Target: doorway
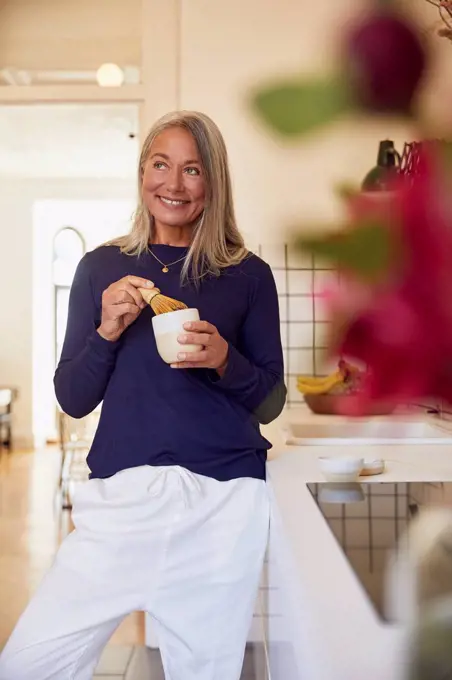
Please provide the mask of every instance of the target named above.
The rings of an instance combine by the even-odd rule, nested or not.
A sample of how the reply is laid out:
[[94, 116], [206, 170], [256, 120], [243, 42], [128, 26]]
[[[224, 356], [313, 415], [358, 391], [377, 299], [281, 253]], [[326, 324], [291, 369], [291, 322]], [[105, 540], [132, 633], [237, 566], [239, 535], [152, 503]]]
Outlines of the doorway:
[[3, 237], [0, 252], [0, 285], [14, 290], [14, 302], [0, 316], [0, 384], [17, 387], [19, 395], [14, 416], [15, 440], [17, 448], [27, 448], [55, 438], [56, 403], [53, 390], [53, 374], [65, 329], [68, 293], [75, 269], [84, 252], [119, 234], [127, 232], [136, 202], [136, 171], [139, 154], [139, 104], [127, 103], [97, 104], [43, 104], [0, 107], [0, 227]]

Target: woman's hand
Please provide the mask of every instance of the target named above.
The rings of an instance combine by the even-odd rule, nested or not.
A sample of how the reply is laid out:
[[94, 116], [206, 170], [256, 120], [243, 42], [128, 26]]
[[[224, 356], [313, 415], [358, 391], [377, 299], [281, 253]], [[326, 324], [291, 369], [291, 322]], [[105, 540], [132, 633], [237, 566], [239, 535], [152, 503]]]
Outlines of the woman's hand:
[[141, 287], [146, 288], [153, 288], [154, 284], [150, 281], [140, 277], [130, 275], [124, 277], [118, 281], [111, 284], [102, 294], [102, 310], [101, 323], [97, 330], [103, 339], [110, 341], [117, 341], [124, 331], [139, 315], [146, 304], [141, 294], [137, 289]]
[[186, 322], [183, 327], [188, 333], [179, 336], [178, 340], [181, 345], [188, 344], [201, 345], [204, 349], [198, 352], [194, 352], [184, 353], [182, 349], [178, 356], [180, 361], [176, 364], [172, 364], [172, 368], [207, 368], [216, 370], [219, 375], [222, 376], [227, 366], [228, 351], [228, 343], [218, 332], [217, 328], [211, 324], [205, 321]]

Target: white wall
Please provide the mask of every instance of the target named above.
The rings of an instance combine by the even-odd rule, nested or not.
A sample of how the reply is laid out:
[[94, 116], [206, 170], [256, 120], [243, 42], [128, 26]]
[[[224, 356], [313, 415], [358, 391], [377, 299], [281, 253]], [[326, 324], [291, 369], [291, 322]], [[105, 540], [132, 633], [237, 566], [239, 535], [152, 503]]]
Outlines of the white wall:
[[33, 270], [32, 248], [33, 236], [33, 206], [36, 201], [47, 199], [70, 199], [75, 200], [98, 199], [135, 199], [136, 189], [134, 181], [118, 180], [42, 180], [10, 181], [3, 179], [0, 185], [0, 287], [3, 299], [0, 321], [0, 383], [17, 386], [20, 394], [15, 413], [14, 432], [17, 447], [26, 447], [32, 445], [32, 374]]
[[0, 176], [9, 179], [66, 177], [71, 178], [94, 178], [99, 179], [135, 177], [138, 154], [139, 113], [137, 104], [99, 104], [95, 105], [65, 104], [40, 104], [36, 106], [0, 106]]

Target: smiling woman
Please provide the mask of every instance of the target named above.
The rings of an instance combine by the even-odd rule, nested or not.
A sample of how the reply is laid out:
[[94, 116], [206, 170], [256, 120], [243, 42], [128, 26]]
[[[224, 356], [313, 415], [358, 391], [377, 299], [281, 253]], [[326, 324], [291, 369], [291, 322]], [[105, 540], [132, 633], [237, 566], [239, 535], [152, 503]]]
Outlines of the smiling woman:
[[[194, 112], [177, 112], [158, 121], [144, 143], [139, 165], [139, 203], [131, 233], [84, 255], [79, 265], [71, 291], [66, 337], [55, 377], [56, 395], [64, 412], [82, 418], [103, 401], [99, 426], [88, 459], [92, 477], [73, 500], [75, 532], [63, 546], [47, 579], [20, 621], [0, 660], [0, 679], [85, 680], [91, 677], [104, 644], [125, 614], [140, 608], [149, 612], [156, 623], [166, 676], [172, 680], [238, 680], [266, 546], [269, 521], [269, 501], [266, 483], [266, 455], [270, 445], [260, 433], [259, 424], [276, 419], [285, 403], [277, 291], [271, 270], [261, 259], [246, 250], [235, 220], [226, 148], [219, 129], [207, 116]], [[199, 311], [200, 320], [185, 323], [178, 339], [180, 350], [177, 363], [170, 365], [161, 360], [152, 330], [151, 311], [138, 289], [155, 286], [168, 295]]]
[[179, 230], [179, 234], [173, 236], [178, 239], [189, 243], [193, 226], [203, 211], [205, 203], [205, 179], [195, 141], [191, 134], [187, 130], [180, 128], [166, 130], [158, 136], [152, 148], [153, 152], [145, 165], [143, 175], [143, 199], [149, 211], [153, 216], [157, 225], [156, 232], [161, 231], [160, 226], [167, 225]]
[[249, 256], [236, 223], [226, 147], [222, 136], [216, 125], [206, 115], [196, 112], [176, 112], [164, 116], [153, 127], [143, 145], [139, 165], [139, 203], [131, 233], [113, 242], [126, 254], [139, 255], [150, 250], [150, 244], [189, 247], [184, 257], [181, 280], [191, 279], [195, 282], [210, 274], [218, 276], [224, 268], [240, 263]]

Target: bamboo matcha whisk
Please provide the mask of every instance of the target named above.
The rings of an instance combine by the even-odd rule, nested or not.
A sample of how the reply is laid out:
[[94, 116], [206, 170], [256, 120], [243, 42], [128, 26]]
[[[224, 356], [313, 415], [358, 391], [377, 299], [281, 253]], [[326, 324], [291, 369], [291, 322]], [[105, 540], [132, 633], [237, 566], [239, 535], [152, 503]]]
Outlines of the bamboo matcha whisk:
[[158, 288], [148, 289], [142, 288], [138, 288], [145, 302], [149, 304], [156, 315], [184, 309], [187, 309], [187, 305], [182, 302], [166, 296], [162, 294]]

